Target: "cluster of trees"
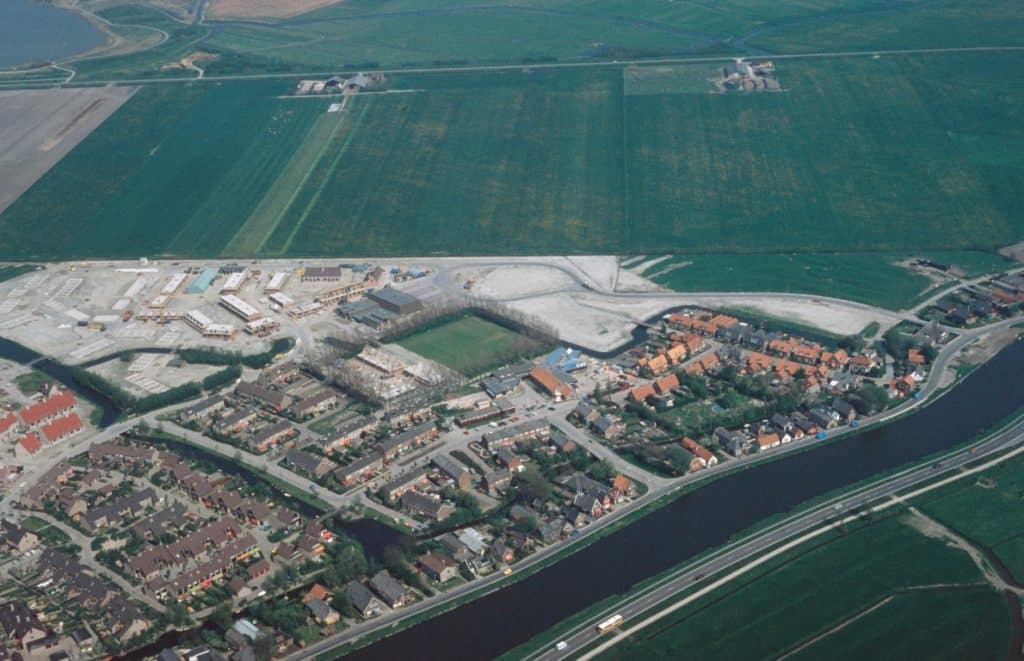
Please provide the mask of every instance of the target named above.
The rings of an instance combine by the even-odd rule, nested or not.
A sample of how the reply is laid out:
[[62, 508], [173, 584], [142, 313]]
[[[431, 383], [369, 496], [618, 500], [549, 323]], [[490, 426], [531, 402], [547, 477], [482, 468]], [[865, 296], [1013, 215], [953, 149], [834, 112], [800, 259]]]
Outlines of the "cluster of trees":
[[664, 476], [676, 476], [684, 474], [688, 471], [692, 455], [675, 442], [663, 445], [649, 444], [634, 445], [620, 449], [620, 453], [630, 458], [635, 462], [657, 474]]
[[294, 345], [294, 338], [276, 338], [268, 350], [257, 354], [243, 354], [239, 352], [228, 351], [212, 348], [193, 348], [179, 349], [178, 356], [187, 362], [197, 364], [243, 366], [258, 369], [268, 366], [278, 354], [286, 353], [291, 350]]
[[207, 391], [212, 391], [222, 386], [235, 381], [241, 377], [242, 373], [242, 368], [238, 365], [231, 365], [204, 378], [202, 382], [202, 388]]
[[898, 363], [902, 363], [906, 361], [909, 348], [918, 347], [929, 362], [933, 361], [938, 355], [938, 349], [930, 343], [920, 343], [915, 341], [914, 337], [901, 331], [894, 327], [888, 330], [883, 336], [883, 341], [885, 349], [894, 359]]
[[73, 380], [82, 387], [92, 390], [109, 400], [115, 407], [124, 412], [142, 413], [180, 403], [199, 396], [202, 392], [202, 386], [198, 383], [188, 383], [168, 390], [162, 393], [154, 394], [139, 398], [135, 397], [115, 383], [82, 367], [72, 367], [71, 372]]

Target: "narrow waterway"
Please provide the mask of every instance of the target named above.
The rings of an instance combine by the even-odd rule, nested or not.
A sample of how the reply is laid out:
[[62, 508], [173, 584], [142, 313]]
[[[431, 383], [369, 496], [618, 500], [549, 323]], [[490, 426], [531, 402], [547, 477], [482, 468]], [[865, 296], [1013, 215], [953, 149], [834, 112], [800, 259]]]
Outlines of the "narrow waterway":
[[86, 400], [100, 411], [99, 423], [101, 427], [106, 427], [114, 423], [119, 418], [120, 412], [109, 399], [91, 390], [80, 387], [73, 379], [71, 370], [68, 366], [46, 357], [13, 341], [0, 337], [0, 358], [33, 368], [53, 379], [62, 383], [72, 390], [79, 397]]
[[762, 464], [704, 486], [595, 543], [564, 560], [520, 582], [406, 630], [350, 655], [355, 659], [449, 658], [486, 659], [495, 657], [605, 597], [625, 592], [634, 584], [722, 544], [741, 531], [770, 516], [790, 511], [805, 501], [963, 443], [1024, 406], [1024, 388], [1020, 387], [1020, 375], [1024, 373], [1024, 342], [1014, 342], [938, 402], [907, 418], [776, 462]]

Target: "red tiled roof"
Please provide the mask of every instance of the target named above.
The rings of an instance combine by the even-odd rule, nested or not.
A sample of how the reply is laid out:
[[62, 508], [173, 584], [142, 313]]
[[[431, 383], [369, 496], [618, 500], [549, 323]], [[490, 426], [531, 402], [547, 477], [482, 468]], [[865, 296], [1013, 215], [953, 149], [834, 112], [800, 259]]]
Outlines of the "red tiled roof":
[[530, 373], [530, 377], [549, 393], [553, 395], [559, 394], [564, 398], [569, 398], [572, 394], [572, 388], [560, 380], [550, 371], [542, 367], [534, 367]]
[[679, 386], [679, 380], [675, 374], [669, 374], [654, 381], [653, 386], [656, 392], [660, 394], [666, 393]]
[[52, 417], [76, 406], [74, 394], [70, 391], [63, 391], [25, 409], [20, 412], [20, 416], [23, 422], [29, 426], [33, 426], [44, 420]]
[[714, 456], [712, 452], [689, 437], [684, 437], [680, 442], [683, 447], [698, 457], [706, 462], [713, 458]]
[[629, 397], [634, 401], [639, 402], [645, 401], [649, 397], [653, 397], [656, 393], [652, 384], [645, 384], [640, 386], [639, 386], [630, 391]]
[[53, 441], [78, 431], [82, 428], [82, 423], [81, 419], [77, 413], [72, 412], [71, 414], [57, 419], [43, 426], [42, 431], [43, 436], [49, 441]]
[[9, 413], [4, 417], [0, 419], [0, 433], [3, 433], [9, 430], [17, 421], [16, 417], [13, 413]]
[[41, 449], [42, 445], [40, 438], [35, 432], [30, 432], [17, 441], [30, 455], [33, 455]]

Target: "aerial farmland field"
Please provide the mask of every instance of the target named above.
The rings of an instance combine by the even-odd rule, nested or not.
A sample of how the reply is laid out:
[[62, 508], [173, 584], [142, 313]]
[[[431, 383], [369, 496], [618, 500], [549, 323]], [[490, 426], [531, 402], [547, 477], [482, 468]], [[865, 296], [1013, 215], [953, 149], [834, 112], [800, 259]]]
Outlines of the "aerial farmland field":
[[[1002, 655], [1010, 640], [1010, 621], [1003, 598], [993, 589], [978, 588], [982, 576], [965, 552], [916, 531], [905, 517], [889, 517], [843, 533], [785, 560], [772, 563], [771, 567], [714, 599], [695, 602], [655, 625], [635, 634], [604, 654], [601, 658], [759, 658], [800, 651], [804, 643], [816, 642], [822, 650], [833, 649], [832, 636], [838, 634], [842, 640], [843, 626], [856, 626], [861, 647], [874, 650], [894, 635], [888, 627], [860, 627], [860, 618], [870, 616], [871, 608], [890, 604], [905, 627], [916, 630], [917, 652], [924, 658], [963, 658], [965, 644], [975, 659]], [[937, 583], [975, 606], [971, 609], [955, 608], [948, 599], [931, 591]], [[950, 618], [961, 618], [953, 628]]]
[[49, 235], [2, 242], [9, 258], [162, 255], [228, 256], [591, 253], [807, 253], [891, 250], [994, 249], [1019, 239], [1024, 189], [1016, 156], [1024, 142], [1020, 88], [1003, 84], [1002, 71], [1020, 66], [1024, 54], [921, 54], [899, 57], [779, 61], [777, 72], [785, 91], [768, 94], [711, 94], [710, 64], [617, 68], [394, 75], [390, 87], [407, 93], [355, 97], [342, 113], [324, 115], [329, 100], [277, 98], [291, 90], [289, 79], [146, 87], [0, 216], [0, 238], [56, 222]]
[[1019, 188], [1004, 184], [1020, 175], [1018, 168], [970, 146], [971, 138], [986, 140], [994, 130], [1005, 144], [1019, 144], [1024, 133], [1015, 123], [1021, 112], [1017, 92], [1002, 84], [1002, 76], [985, 68], [994, 61], [1013, 67], [1024, 61], [1020, 54], [968, 55], [779, 62], [778, 77], [786, 91], [774, 94], [732, 95], [687, 94], [627, 96], [625, 107], [629, 170], [628, 251], [645, 252], [664, 246], [708, 252], [740, 252], [949, 248], [1003, 245], [1015, 241], [1021, 231]]
[[219, 253], [242, 225], [298, 146], [327, 103], [279, 100], [271, 96], [275, 86], [258, 83], [237, 83], [229, 85], [145, 87], [8, 209], [0, 222], [0, 245], [25, 256], [49, 259], [98, 256], [127, 257], [143, 254], [209, 255]]
[[618, 73], [585, 71], [482, 74], [447, 77], [437, 86], [426, 76], [404, 81], [403, 87], [424, 88], [422, 92], [358, 98], [350, 106], [354, 127], [335, 151], [338, 157], [322, 161], [309, 186], [320, 192], [299, 200], [268, 244], [267, 255], [342, 253], [357, 254], [493, 254], [615, 252], [622, 244], [621, 94]]

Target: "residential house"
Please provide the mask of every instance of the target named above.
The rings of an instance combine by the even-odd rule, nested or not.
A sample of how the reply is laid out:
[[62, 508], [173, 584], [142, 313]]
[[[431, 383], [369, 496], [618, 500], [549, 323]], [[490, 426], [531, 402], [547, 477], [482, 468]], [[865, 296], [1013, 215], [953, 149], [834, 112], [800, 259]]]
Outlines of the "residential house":
[[468, 489], [472, 484], [472, 474], [467, 467], [447, 454], [442, 453], [434, 457], [432, 461], [441, 471], [445, 475], [453, 480], [459, 489]]
[[412, 470], [396, 477], [380, 488], [386, 493], [389, 500], [393, 500], [400, 497], [404, 493], [419, 487], [425, 486], [429, 483], [427, 479], [427, 472], [423, 470]]
[[627, 396], [629, 400], [635, 403], [645, 403], [647, 400], [655, 397], [658, 394], [653, 385], [654, 384], [643, 384], [632, 389]]
[[383, 457], [380, 453], [374, 452], [368, 456], [355, 461], [348, 465], [339, 467], [334, 473], [335, 478], [342, 484], [347, 486], [364, 481], [378, 471], [383, 469], [384, 461]]
[[507, 470], [502, 469], [489, 472], [483, 476], [483, 485], [488, 494], [493, 496], [499, 492], [504, 490], [509, 486], [511, 479], [511, 473]]
[[484, 433], [482, 437], [483, 445], [489, 450], [510, 446], [530, 440], [539, 440], [548, 438], [550, 434], [550, 424], [545, 418], [534, 418], [520, 423]]
[[35, 614], [24, 601], [17, 600], [0, 604], [0, 625], [9, 638], [15, 641], [22, 648], [27, 650], [36, 649], [39, 643], [53, 636], [53, 632], [41, 622]]
[[387, 570], [382, 570], [373, 576], [369, 583], [369, 587], [391, 608], [397, 608], [403, 606], [405, 602], [406, 589], [402, 583], [391, 576]]
[[844, 399], [838, 397], [833, 399], [832, 404], [832, 409], [836, 411], [844, 422], [849, 423], [856, 419], [857, 415], [857, 412], [853, 404]]
[[444, 555], [433, 553], [428, 553], [418, 557], [417, 563], [426, 575], [432, 580], [439, 583], [443, 583], [457, 576], [458, 572], [457, 564], [450, 558]]
[[31, 532], [19, 525], [6, 520], [0, 520], [0, 531], [7, 546], [19, 554], [23, 554], [39, 547], [39, 538], [35, 533]]
[[29, 432], [23, 436], [14, 444], [13, 451], [15, 458], [22, 460], [26, 459], [36, 454], [42, 447], [42, 441], [39, 435], [35, 432]]
[[693, 439], [685, 436], [680, 442], [683, 448], [694, 454], [700, 463], [702, 468], [712, 466], [717, 464], [718, 460], [714, 453], [698, 443]]
[[724, 450], [737, 457], [742, 455], [749, 441], [748, 437], [740, 431], [727, 430], [723, 427], [719, 427], [714, 430], [713, 435]]
[[397, 435], [391, 436], [378, 444], [378, 449], [386, 461], [391, 461], [399, 455], [413, 448], [426, 444], [438, 437], [438, 431], [434, 421], [425, 421], [406, 430]]
[[362, 584], [356, 581], [351, 581], [346, 588], [346, 595], [353, 608], [364, 618], [369, 618], [380, 614], [383, 608], [383, 603], [366, 587]]
[[278, 445], [299, 432], [288, 421], [281, 421], [265, 426], [253, 435], [250, 445], [259, 452], [265, 452], [274, 446]]
[[778, 433], [774, 432], [763, 432], [758, 434], [757, 440], [760, 450], [766, 450], [778, 447], [781, 443], [781, 439]]
[[320, 479], [325, 476], [337, 467], [337, 464], [326, 458], [317, 456], [299, 449], [293, 447], [286, 455], [285, 461], [292, 470]]
[[340, 620], [340, 614], [333, 608], [324, 601], [319, 599], [313, 599], [305, 604], [317, 623], [323, 625], [332, 625], [336, 623]]
[[281, 413], [291, 405], [291, 398], [287, 395], [261, 386], [256, 383], [243, 381], [237, 385], [234, 392], [236, 396], [255, 402], [268, 408], [276, 413]]
[[678, 378], [675, 374], [670, 374], [654, 380], [653, 384], [652, 384], [655, 391], [658, 395], [665, 396], [669, 395], [672, 390], [679, 387], [680, 384]]
[[64, 390], [56, 393], [37, 403], [28, 406], [20, 410], [18, 414], [22, 422], [26, 427], [33, 428], [46, 423], [70, 413], [77, 406], [74, 394], [70, 391]]
[[635, 497], [637, 493], [637, 488], [633, 482], [622, 474], [617, 474], [612, 482], [612, 486], [613, 490], [622, 496], [629, 498]]
[[319, 599], [326, 602], [331, 602], [331, 591], [325, 586], [319, 583], [315, 583], [303, 597], [302, 602], [304, 605], [314, 599]]
[[612, 440], [621, 436], [624, 430], [624, 426], [619, 418], [608, 414], [601, 416], [593, 422], [592, 427], [599, 436], [607, 440]]
[[423, 516], [438, 521], [442, 521], [455, 512], [454, 506], [442, 500], [438, 495], [426, 494], [416, 491], [406, 491], [400, 498], [402, 506], [414, 515]]
[[521, 457], [512, 452], [510, 448], [504, 447], [498, 449], [495, 458], [497, 462], [511, 473], [518, 473], [525, 469], [524, 463]]
[[329, 452], [337, 448], [348, 447], [358, 442], [366, 435], [371, 433], [377, 429], [379, 422], [374, 416], [365, 415], [354, 419], [346, 421], [337, 427], [336, 431], [318, 442], [325, 452]]
[[573, 415], [582, 422], [586, 424], [590, 424], [602, 414], [600, 412], [596, 407], [586, 400], [581, 400], [574, 409]]

